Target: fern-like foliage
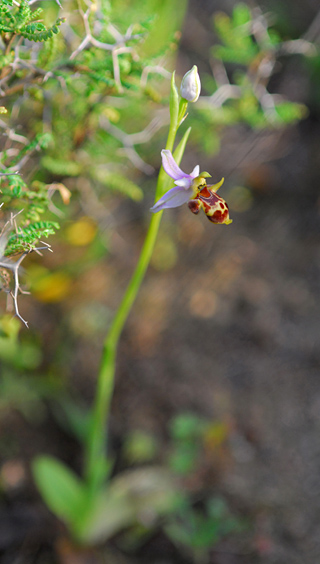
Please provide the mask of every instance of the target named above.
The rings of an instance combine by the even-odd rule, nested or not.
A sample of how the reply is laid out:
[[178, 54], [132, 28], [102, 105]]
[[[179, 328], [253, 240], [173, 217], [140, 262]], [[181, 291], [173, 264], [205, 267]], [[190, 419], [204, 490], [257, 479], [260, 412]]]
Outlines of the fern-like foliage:
[[32, 141], [28, 143], [11, 159], [3, 152], [4, 167], [0, 177], [0, 189], [1, 209], [0, 224], [6, 235], [6, 246], [1, 251], [2, 256], [9, 257], [18, 253], [28, 252], [35, 248], [41, 238], [54, 234], [60, 225], [55, 221], [42, 220], [41, 216], [47, 212], [50, 204], [50, 199], [48, 193], [48, 186], [43, 182], [35, 180], [28, 185], [20, 174], [11, 171], [29, 158], [33, 151], [46, 149], [52, 138], [49, 134], [38, 134]]
[[28, 0], [21, 0], [20, 4], [17, 8], [14, 4], [12, 0], [1, 0], [0, 9], [0, 32], [4, 35], [5, 43], [11, 40], [12, 36], [21, 36], [31, 41], [39, 42], [46, 41], [59, 31], [59, 27], [64, 20], [64, 18], [58, 18], [54, 24], [50, 27], [45, 26], [42, 22], [38, 21], [43, 11], [40, 7], [36, 11], [32, 11], [27, 1]]
[[[64, 8], [68, 21], [72, 22], [72, 31], [61, 25], [63, 18], [52, 18], [51, 2], [42, 3], [43, 8], [37, 8], [26, 0], [0, 0], [0, 95], [3, 99], [3, 107], [0, 100], [0, 113], [7, 112], [0, 120], [0, 174], [0, 290], [4, 271], [10, 274], [17, 316], [18, 285], [13, 280], [20, 265], [19, 258], [42, 245], [41, 241], [55, 232], [59, 226], [52, 212], [57, 210], [51, 199], [55, 190], [60, 193], [64, 203], [68, 203], [69, 191], [65, 184], [76, 188], [86, 186], [108, 198], [115, 194], [117, 198], [129, 197], [139, 201], [143, 196], [143, 191], [134, 177], [130, 163], [126, 170], [123, 165], [129, 161], [121, 147], [127, 148], [126, 131], [132, 133], [144, 130], [152, 119], [155, 105], [162, 103], [162, 94], [151, 96], [151, 79], [141, 80], [145, 67], [156, 68], [161, 63], [157, 79], [168, 78], [168, 71], [161, 72], [163, 55], [174, 49], [174, 34], [179, 26], [174, 24], [185, 0], [170, 0], [170, 18], [162, 14], [162, 0], [154, 0], [152, 9], [148, 9], [148, 0], [143, 0], [144, 10], [132, 5], [124, 12], [107, 1], [65, 3]], [[164, 41], [152, 40], [144, 54], [141, 48], [153, 27], [156, 14], [161, 15], [165, 28]], [[153, 171], [152, 166], [145, 164], [133, 146], [128, 154], [133, 164], [149, 174]], [[116, 135], [109, 134], [100, 120], [102, 116], [116, 125]], [[101, 170], [101, 175], [93, 174], [93, 170]], [[132, 115], [136, 120], [132, 128]]]
[[17, 233], [13, 233], [9, 236], [4, 255], [5, 257], [12, 256], [16, 254], [30, 251], [36, 248], [37, 242], [43, 238], [47, 238], [51, 235], [55, 234], [56, 230], [60, 228], [58, 222], [44, 221], [40, 221], [38, 222], [34, 222], [23, 228], [18, 228]]

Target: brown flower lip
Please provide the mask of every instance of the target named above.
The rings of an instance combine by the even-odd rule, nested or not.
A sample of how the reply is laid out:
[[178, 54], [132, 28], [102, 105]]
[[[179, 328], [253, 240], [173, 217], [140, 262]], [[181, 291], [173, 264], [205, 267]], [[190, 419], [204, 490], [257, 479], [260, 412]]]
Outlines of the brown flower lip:
[[219, 224], [229, 224], [233, 221], [229, 217], [229, 209], [227, 204], [224, 199], [217, 195], [215, 191], [211, 189], [210, 190], [211, 186], [205, 185], [199, 192], [197, 196], [193, 199], [188, 202], [188, 206], [191, 212], [197, 215], [202, 207], [207, 217], [212, 223]]

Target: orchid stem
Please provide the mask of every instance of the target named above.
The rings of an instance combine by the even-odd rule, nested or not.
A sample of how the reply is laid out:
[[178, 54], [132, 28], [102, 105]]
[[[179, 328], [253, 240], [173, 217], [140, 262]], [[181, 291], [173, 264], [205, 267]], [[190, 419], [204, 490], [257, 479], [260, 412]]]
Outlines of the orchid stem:
[[[137, 295], [149, 264], [154, 248], [163, 212], [161, 211], [152, 215], [146, 237], [136, 267], [104, 342], [95, 398], [92, 410], [91, 422], [86, 443], [85, 460], [85, 474], [89, 490], [96, 491], [105, 479], [105, 474], [101, 473], [101, 468], [106, 460], [107, 430], [107, 423], [114, 386], [117, 349], [120, 336]], [[165, 172], [161, 166], [158, 178], [155, 201], [157, 201], [165, 189], [167, 180]], [[176, 121], [170, 125], [167, 141], [166, 148], [172, 152], [179, 123]]]

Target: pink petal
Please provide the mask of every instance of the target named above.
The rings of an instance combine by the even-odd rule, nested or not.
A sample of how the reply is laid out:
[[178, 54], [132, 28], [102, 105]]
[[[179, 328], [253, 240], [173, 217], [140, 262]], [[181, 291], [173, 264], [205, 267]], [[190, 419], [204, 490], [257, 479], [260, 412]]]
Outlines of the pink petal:
[[200, 173], [200, 167], [201, 166], [197, 165], [196, 166], [190, 174], [191, 177], [194, 178], [198, 177]]
[[165, 171], [169, 176], [175, 180], [188, 176], [182, 171], [176, 163], [170, 151], [168, 150], [162, 150], [161, 152], [162, 160], [162, 164]]
[[158, 200], [150, 210], [154, 213], [165, 209], [178, 207], [184, 204], [189, 201], [192, 196], [192, 190], [187, 190], [184, 188], [177, 186], [170, 190], [159, 200]]

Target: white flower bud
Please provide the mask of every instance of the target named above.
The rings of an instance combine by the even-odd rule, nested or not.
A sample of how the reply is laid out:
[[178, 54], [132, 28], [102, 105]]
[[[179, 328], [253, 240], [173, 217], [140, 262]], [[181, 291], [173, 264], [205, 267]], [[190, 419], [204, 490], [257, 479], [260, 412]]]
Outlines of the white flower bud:
[[181, 83], [180, 92], [181, 97], [190, 102], [196, 102], [200, 96], [201, 86], [200, 78], [198, 72], [197, 66], [195, 64], [191, 70], [186, 73], [183, 78]]

